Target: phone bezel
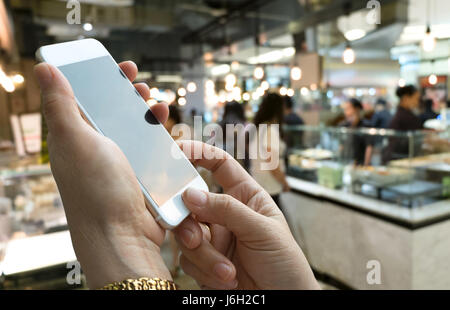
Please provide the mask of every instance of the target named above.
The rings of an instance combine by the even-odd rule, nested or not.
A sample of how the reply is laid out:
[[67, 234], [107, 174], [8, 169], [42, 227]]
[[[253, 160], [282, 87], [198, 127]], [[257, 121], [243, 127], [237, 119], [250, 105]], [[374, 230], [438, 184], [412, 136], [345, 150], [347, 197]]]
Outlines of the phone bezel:
[[[36, 57], [39, 61], [49, 63], [56, 67], [62, 66], [104, 56], [109, 56], [120, 69], [117, 63], [100, 41], [91, 38], [86, 39], [55, 44], [44, 46], [38, 49], [36, 53]], [[208, 191], [208, 186], [197, 172], [197, 176], [161, 206], [154, 201], [148, 191], [143, 185], [137, 176], [136, 177], [142, 190], [146, 204], [148, 208], [156, 220], [166, 229], [172, 229], [179, 225], [191, 212], [185, 206], [181, 198], [181, 194], [189, 187], [193, 187], [201, 190]], [[77, 104], [83, 116], [92, 127], [101, 134], [104, 135], [86, 111], [80, 102], [76, 99]], [[195, 169], [185, 155], [182, 153], [187, 163]], [[134, 87], [132, 83], [128, 81], [133, 90], [134, 92]], [[143, 98], [142, 99], [143, 104], [146, 104]], [[168, 137], [172, 139], [168, 133]]]

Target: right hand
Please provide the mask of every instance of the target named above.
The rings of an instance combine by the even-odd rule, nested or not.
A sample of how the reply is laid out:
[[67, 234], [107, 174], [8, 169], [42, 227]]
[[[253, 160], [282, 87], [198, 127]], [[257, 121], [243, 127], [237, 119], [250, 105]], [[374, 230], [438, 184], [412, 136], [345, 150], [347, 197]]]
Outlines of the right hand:
[[[214, 178], [223, 188], [225, 194], [216, 194], [190, 189], [184, 192], [183, 200], [193, 215], [189, 217], [180, 225], [174, 231], [182, 252], [180, 262], [184, 271], [195, 279], [202, 288], [219, 289], [320, 289], [306, 259], [291, 233], [284, 217], [270, 196], [228, 153], [209, 145], [194, 141], [179, 142], [188, 157], [193, 158], [194, 149], [202, 149], [203, 158], [192, 163], [212, 171]], [[205, 159], [205, 154], [216, 154], [213, 159]]]

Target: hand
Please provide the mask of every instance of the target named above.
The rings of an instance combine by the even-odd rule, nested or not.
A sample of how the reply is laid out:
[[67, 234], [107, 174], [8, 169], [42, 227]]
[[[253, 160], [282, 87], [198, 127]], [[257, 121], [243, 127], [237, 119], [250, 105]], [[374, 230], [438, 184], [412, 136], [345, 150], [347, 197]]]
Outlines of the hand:
[[[51, 168], [60, 192], [66, 214], [75, 252], [85, 274], [90, 288], [98, 288], [115, 281], [121, 281], [128, 278], [157, 277], [170, 280], [171, 276], [160, 255], [160, 247], [164, 239], [165, 232], [155, 221], [145, 205], [144, 198], [134, 173], [124, 154], [114, 142], [98, 133], [85, 122], [79, 113], [70, 84], [58, 69], [48, 64], [42, 63], [34, 68], [42, 93], [44, 115], [49, 129], [48, 142]], [[124, 62], [119, 66], [132, 82], [137, 74], [137, 66], [131, 62]], [[152, 107], [152, 111], [161, 122], [166, 122], [168, 114], [167, 105], [160, 104]], [[150, 96], [148, 85], [136, 83], [136, 88], [146, 101]]]
[[[222, 150], [200, 142], [186, 141], [180, 143], [188, 158], [194, 158], [194, 149], [202, 149], [203, 159], [193, 161], [193, 164], [201, 166], [211, 171], [215, 179], [223, 188], [225, 194], [215, 194], [189, 189], [183, 193], [183, 200], [193, 214], [174, 230], [182, 252], [180, 262], [182, 267], [187, 274], [193, 277], [202, 288], [225, 289], [319, 289], [318, 285], [306, 259], [291, 233], [284, 217], [267, 192], [262, 189], [230, 155]], [[216, 154], [215, 159], [204, 159], [213, 157], [204, 154]]]

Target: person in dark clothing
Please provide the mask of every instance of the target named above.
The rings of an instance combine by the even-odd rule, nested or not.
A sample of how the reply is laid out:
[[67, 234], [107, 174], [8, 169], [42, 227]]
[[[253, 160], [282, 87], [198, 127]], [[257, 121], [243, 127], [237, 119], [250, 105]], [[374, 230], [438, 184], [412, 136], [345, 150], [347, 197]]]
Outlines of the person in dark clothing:
[[295, 113], [293, 109], [294, 107], [294, 103], [291, 97], [287, 96], [283, 96], [284, 104], [284, 115], [285, 113], [284, 119], [284, 123], [289, 126], [296, 125], [303, 125], [304, 123], [303, 119], [296, 113]]
[[375, 107], [375, 113], [372, 118], [371, 121], [371, 126], [375, 128], [388, 128], [392, 118], [391, 114], [387, 108], [387, 101], [381, 98], [377, 100]]
[[[284, 115], [284, 122], [286, 126], [297, 126], [304, 125], [304, 121], [298, 114], [294, 112], [294, 103], [291, 97], [287, 96], [283, 96], [284, 109], [283, 107]], [[288, 149], [295, 147], [300, 148], [302, 147], [303, 135], [303, 131], [299, 131], [291, 131], [286, 134], [284, 138], [286, 145]], [[286, 156], [285, 160], [287, 165], [289, 165], [288, 157], [288, 153], [286, 151]]]
[[419, 117], [423, 125], [427, 120], [433, 119], [436, 119], [438, 116], [438, 114], [433, 111], [433, 100], [429, 99], [425, 99], [427, 100], [424, 100], [424, 111]]
[[[388, 128], [398, 131], [414, 131], [423, 129], [422, 121], [412, 112], [418, 108], [420, 100], [420, 94], [417, 88], [411, 84], [406, 86], [397, 88], [396, 94], [400, 100], [397, 111], [392, 120]], [[404, 137], [391, 137], [389, 140], [389, 144], [383, 153], [383, 161], [385, 164], [388, 160], [406, 158], [409, 156], [410, 145], [409, 147], [409, 140]], [[421, 142], [415, 139], [416, 144], [414, 148], [416, 151]]]
[[[371, 138], [363, 134], [357, 132], [350, 134], [351, 138], [346, 140], [346, 144], [344, 145], [343, 154], [344, 158], [349, 158], [353, 159], [356, 165], [369, 165], [371, 159], [373, 148], [373, 142]], [[371, 127], [368, 123], [362, 119], [361, 114], [363, 107], [360, 101], [354, 98], [344, 103], [343, 108], [345, 117], [345, 121], [340, 124], [341, 126], [356, 129], [364, 127]]]

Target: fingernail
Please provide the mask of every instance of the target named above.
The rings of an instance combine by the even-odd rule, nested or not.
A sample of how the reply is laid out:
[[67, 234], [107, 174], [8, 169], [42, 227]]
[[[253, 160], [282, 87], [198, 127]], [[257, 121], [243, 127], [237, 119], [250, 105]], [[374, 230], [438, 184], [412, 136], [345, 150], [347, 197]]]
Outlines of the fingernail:
[[219, 278], [226, 281], [230, 276], [232, 272], [232, 268], [228, 265], [224, 263], [220, 263], [216, 265], [215, 264], [214, 271]]
[[35, 66], [35, 74], [37, 78], [37, 80], [41, 89], [45, 89], [49, 86], [53, 79], [53, 75], [48, 64], [44, 63], [42, 63]]
[[194, 235], [192, 231], [188, 229], [183, 229], [181, 232], [181, 239], [184, 245], [189, 248], [190, 245]]
[[185, 192], [185, 196], [188, 201], [192, 204], [196, 206], [200, 207], [205, 205], [207, 201], [207, 197], [205, 193], [204, 192], [194, 188], [188, 188]]

